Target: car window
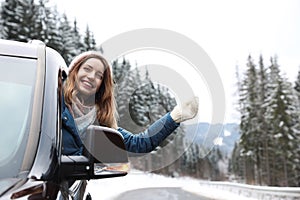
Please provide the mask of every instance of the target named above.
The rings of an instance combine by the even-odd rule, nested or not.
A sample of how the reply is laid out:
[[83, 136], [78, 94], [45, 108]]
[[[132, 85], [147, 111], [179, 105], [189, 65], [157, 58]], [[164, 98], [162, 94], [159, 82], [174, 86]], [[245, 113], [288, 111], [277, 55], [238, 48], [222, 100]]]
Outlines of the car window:
[[0, 178], [10, 177], [14, 177], [18, 175], [22, 164], [24, 153], [28, 138], [30, 121], [31, 117], [33, 89], [34, 88], [36, 68], [36, 59], [4, 56], [0, 56], [0, 134]]

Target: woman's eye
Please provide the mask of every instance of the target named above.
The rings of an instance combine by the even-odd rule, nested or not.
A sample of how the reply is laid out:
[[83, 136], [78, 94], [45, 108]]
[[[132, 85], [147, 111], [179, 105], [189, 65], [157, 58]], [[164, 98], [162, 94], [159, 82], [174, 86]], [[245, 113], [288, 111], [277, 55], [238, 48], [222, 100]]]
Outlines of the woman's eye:
[[103, 79], [103, 75], [100, 74], [96, 74], [96, 78], [102, 80]]
[[83, 69], [87, 72], [90, 72], [92, 70], [88, 67], [84, 67]]

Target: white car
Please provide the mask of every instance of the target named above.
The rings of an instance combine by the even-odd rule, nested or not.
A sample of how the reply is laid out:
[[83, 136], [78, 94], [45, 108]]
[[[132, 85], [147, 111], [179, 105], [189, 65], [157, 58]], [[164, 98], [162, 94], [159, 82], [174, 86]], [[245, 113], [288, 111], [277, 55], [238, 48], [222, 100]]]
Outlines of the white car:
[[85, 189], [86, 180], [122, 176], [126, 175], [129, 169], [127, 154], [122, 136], [118, 132], [102, 127], [90, 127], [86, 144], [87, 154], [80, 156], [68, 156], [62, 155], [61, 147], [62, 143], [61, 118], [61, 88], [63, 79], [67, 73], [67, 69], [64, 59], [54, 50], [47, 47], [41, 41], [35, 41], [28, 43], [4, 40], [0, 40], [0, 148], [0, 199], [92, 199]]

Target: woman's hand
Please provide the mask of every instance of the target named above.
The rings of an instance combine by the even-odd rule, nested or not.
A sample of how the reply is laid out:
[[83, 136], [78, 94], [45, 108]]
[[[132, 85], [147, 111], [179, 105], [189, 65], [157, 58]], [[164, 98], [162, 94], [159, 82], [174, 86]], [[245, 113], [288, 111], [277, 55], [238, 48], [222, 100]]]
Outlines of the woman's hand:
[[199, 100], [198, 97], [194, 97], [194, 98], [186, 102], [185, 102], [181, 105], [176, 105], [173, 110], [172, 110], [170, 114], [173, 120], [177, 123], [178, 123], [191, 119], [195, 117], [198, 111], [198, 104]]

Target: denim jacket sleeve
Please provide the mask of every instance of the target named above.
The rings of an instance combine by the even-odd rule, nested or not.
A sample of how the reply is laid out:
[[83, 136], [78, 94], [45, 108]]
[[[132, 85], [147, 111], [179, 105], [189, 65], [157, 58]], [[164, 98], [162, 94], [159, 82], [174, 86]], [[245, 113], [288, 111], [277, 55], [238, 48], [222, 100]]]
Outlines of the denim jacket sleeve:
[[145, 131], [138, 134], [133, 134], [126, 130], [122, 128], [118, 128], [118, 131], [123, 135], [125, 144], [127, 151], [134, 153], [145, 153], [149, 152], [153, 150], [167, 137], [181, 124], [176, 123], [171, 117], [169, 112], [167, 114], [158, 120], [156, 121], [147, 129]]

